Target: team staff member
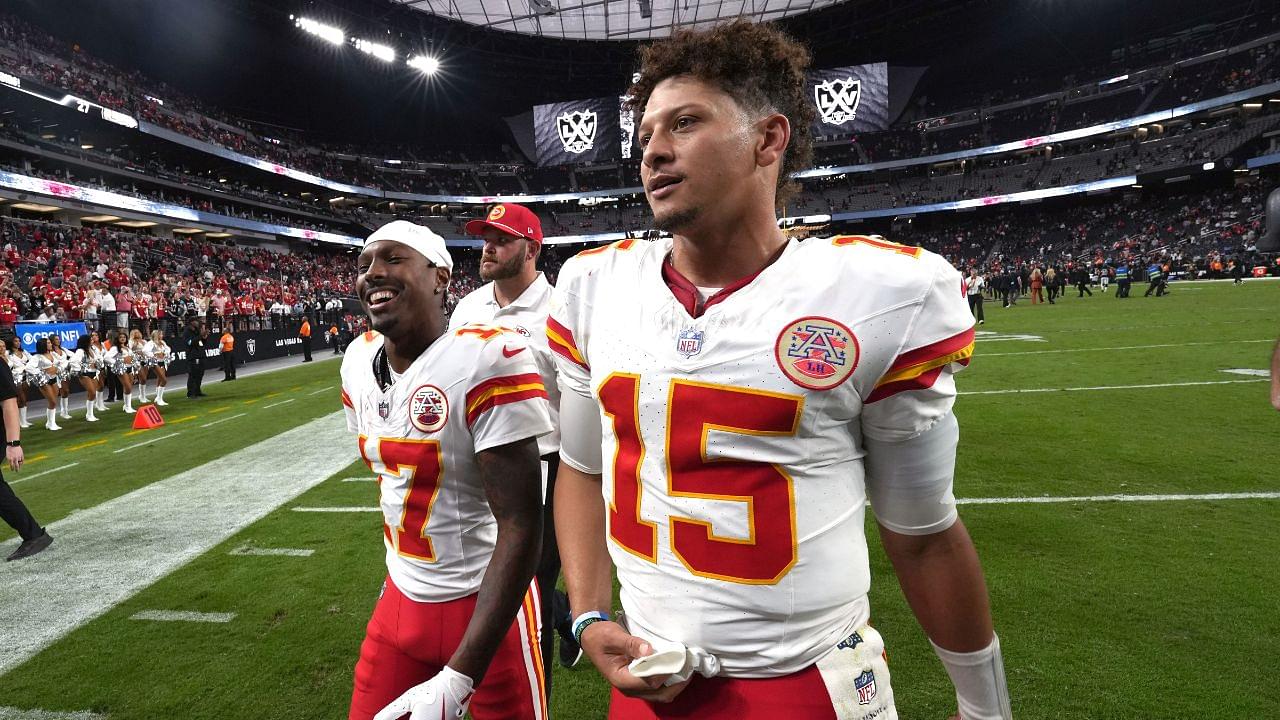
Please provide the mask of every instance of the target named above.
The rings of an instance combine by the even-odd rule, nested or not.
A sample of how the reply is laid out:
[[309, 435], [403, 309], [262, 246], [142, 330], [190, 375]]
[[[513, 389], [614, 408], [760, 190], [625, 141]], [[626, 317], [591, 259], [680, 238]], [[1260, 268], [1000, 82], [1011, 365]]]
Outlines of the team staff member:
[[[814, 111], [805, 91], [809, 56], [804, 47], [772, 26], [739, 21], [699, 33], [683, 31], [643, 49], [638, 79], [627, 94], [639, 111], [640, 176], [656, 227], [674, 236], [652, 242], [623, 241], [573, 257], [561, 269], [547, 324], [561, 382], [561, 468], [556, 490], [557, 537], [580, 644], [613, 687], [612, 720], [750, 720], [897, 717], [883, 640], [872, 626], [864, 514], [869, 500], [902, 591], [953, 682], [964, 720], [1009, 720], [1011, 712], [981, 564], [957, 511], [952, 489], [958, 439], [954, 374], [970, 361], [975, 333], [955, 269], [937, 254], [863, 235], [790, 241], [777, 228], [776, 209], [795, 189], [788, 176], [810, 162]], [[624, 623], [610, 617], [613, 567], [620, 584]]]
[[224, 377], [223, 382], [236, 379], [236, 371], [234, 357], [235, 338], [232, 332], [232, 329], [228, 323], [220, 340], [222, 369], [224, 373]]
[[312, 362], [311, 347], [311, 327], [310, 320], [304, 316], [299, 333], [301, 339], [304, 356], [303, 362]]
[[545, 393], [532, 353], [518, 334], [490, 326], [473, 326], [448, 332], [444, 309], [453, 263], [442, 238], [425, 227], [397, 220], [371, 234], [358, 258], [356, 289], [374, 330], [351, 343], [341, 367], [342, 397], [349, 429], [359, 435], [359, 454], [378, 476], [388, 574], [361, 647], [348, 720], [395, 720], [410, 712], [414, 718], [462, 718], [469, 706], [474, 720], [545, 720], [546, 710], [537, 633], [537, 592], [534, 577], [542, 531], [537, 437], [552, 431]]
[[[20, 535], [22, 542], [14, 551], [7, 556], [6, 561], [13, 561], [32, 556], [46, 549], [52, 543], [52, 538], [45, 529], [38, 524], [28, 509], [16, 495], [0, 474], [0, 517]], [[20, 440], [19, 414], [17, 404], [17, 392], [12, 374], [7, 363], [0, 363], [0, 424], [3, 428], [6, 445], [6, 458], [9, 466], [15, 473], [20, 470], [24, 462], [24, 455]]]
[[[508, 328], [528, 339], [549, 397], [553, 425], [558, 428], [559, 395], [554, 360], [546, 340], [546, 318], [553, 288], [544, 275], [536, 269], [543, 238], [540, 220], [531, 210], [518, 204], [506, 203], [493, 206], [484, 220], [472, 220], [464, 227], [468, 234], [482, 236], [484, 242], [479, 271], [480, 278], [489, 282], [461, 299], [450, 316], [450, 330], [471, 323], [486, 323]], [[538, 444], [544, 471], [544, 520], [541, 557], [537, 577], [541, 589], [543, 628], [541, 640], [544, 665], [550, 665], [555, 636], [550, 629], [554, 627], [562, 631], [561, 658], [564, 665], [573, 666], [580, 657], [580, 649], [569, 632], [567, 599], [555, 587], [561, 564], [555, 540], [553, 500], [555, 475], [558, 468], [559, 434], [554, 431], [539, 438]], [[551, 693], [551, 675], [547, 674], [547, 694]]]
[[970, 310], [979, 325], [986, 323], [983, 307], [985, 279], [978, 272], [977, 268], [971, 268], [966, 282], [967, 298]]

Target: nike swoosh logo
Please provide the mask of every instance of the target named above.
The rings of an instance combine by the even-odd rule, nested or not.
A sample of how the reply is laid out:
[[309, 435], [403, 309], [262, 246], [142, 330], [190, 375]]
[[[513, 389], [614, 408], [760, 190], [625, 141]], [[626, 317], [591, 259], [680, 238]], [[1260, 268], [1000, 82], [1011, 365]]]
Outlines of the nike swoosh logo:
[[512, 350], [509, 346], [504, 346], [502, 352], [504, 356], [508, 358], [513, 357], [518, 354], [524, 351], [526, 349], [522, 347]]

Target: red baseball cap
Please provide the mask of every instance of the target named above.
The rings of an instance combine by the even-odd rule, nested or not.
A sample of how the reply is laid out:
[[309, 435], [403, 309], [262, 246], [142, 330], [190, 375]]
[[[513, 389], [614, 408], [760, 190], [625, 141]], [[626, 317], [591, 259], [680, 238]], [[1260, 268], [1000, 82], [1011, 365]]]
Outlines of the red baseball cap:
[[515, 236], [533, 240], [541, 244], [543, 240], [543, 235], [540, 221], [536, 214], [522, 205], [511, 203], [501, 203], [492, 207], [484, 220], [472, 220], [465, 224], [465, 231], [472, 235], [481, 235], [487, 226]]

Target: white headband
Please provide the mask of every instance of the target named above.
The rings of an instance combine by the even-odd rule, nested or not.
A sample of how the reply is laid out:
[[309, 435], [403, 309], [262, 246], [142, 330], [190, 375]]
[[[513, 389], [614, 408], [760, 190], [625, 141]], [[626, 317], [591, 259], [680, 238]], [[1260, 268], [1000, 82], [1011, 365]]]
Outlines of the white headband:
[[401, 243], [417, 251], [435, 266], [447, 268], [452, 273], [453, 261], [443, 238], [428, 228], [403, 220], [396, 220], [382, 226], [366, 239], [364, 247], [382, 240], [389, 240]]

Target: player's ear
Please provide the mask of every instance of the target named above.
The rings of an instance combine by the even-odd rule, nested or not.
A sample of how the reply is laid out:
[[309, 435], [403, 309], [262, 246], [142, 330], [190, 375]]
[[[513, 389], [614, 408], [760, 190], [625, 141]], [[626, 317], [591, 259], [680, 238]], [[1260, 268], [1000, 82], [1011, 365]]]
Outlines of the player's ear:
[[781, 162], [789, 143], [791, 132], [789, 119], [785, 115], [775, 112], [764, 117], [756, 123], [755, 148], [756, 162], [758, 166], [765, 167]]

